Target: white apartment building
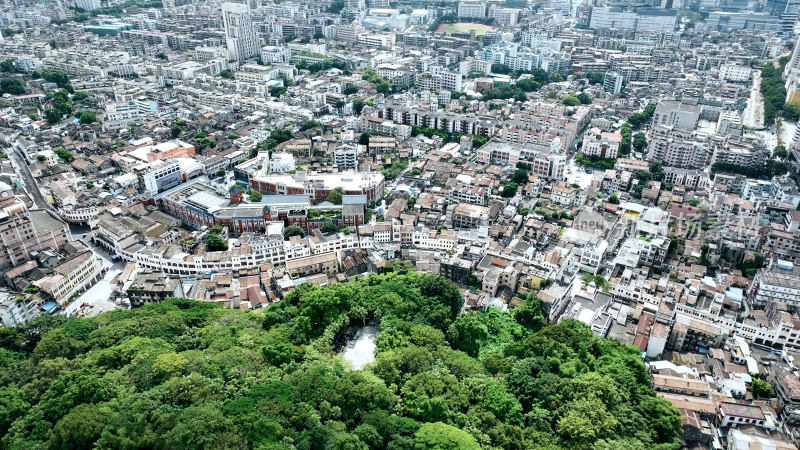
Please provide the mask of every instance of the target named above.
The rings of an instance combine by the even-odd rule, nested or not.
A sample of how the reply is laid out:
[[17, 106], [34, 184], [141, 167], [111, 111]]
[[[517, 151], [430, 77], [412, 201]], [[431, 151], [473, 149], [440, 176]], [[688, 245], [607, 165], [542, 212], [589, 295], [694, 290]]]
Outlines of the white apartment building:
[[374, 34], [362, 33], [358, 35], [357, 42], [363, 45], [374, 47], [391, 47], [395, 41], [393, 33], [381, 34]]
[[448, 251], [454, 248], [457, 242], [454, 230], [443, 230], [440, 232], [434, 229], [430, 229], [423, 226], [418, 226], [414, 228], [413, 235], [413, 243], [416, 248], [433, 249]]
[[588, 156], [598, 156], [604, 158], [616, 158], [622, 138], [621, 134], [617, 133], [602, 132], [599, 128], [592, 128], [585, 133], [582, 146], [580, 150], [581, 153]]
[[358, 248], [358, 238], [353, 234], [335, 233], [331, 235], [324, 235], [318, 230], [314, 230], [308, 238], [308, 244], [311, 254], [317, 254], [326, 253], [348, 249]]
[[296, 165], [294, 156], [292, 154], [285, 152], [273, 153], [271, 158], [269, 158], [269, 166], [272, 173], [285, 173], [290, 172], [295, 169]]
[[381, 223], [377, 223], [373, 228], [373, 238], [375, 242], [380, 243], [388, 243], [392, 241], [392, 224], [389, 222], [385, 222]]
[[486, 4], [482, 2], [459, 2], [458, 7], [457, 13], [459, 18], [479, 18], [486, 17]]
[[336, 165], [339, 170], [356, 169], [358, 168], [358, 161], [357, 157], [358, 153], [357, 149], [353, 147], [340, 147], [334, 151], [334, 160]]
[[708, 144], [706, 137], [703, 133], [672, 126], [655, 126], [651, 129], [649, 137], [648, 158], [660, 162], [665, 166], [684, 168], [700, 169], [710, 165], [712, 154], [712, 150]]
[[36, 157], [43, 156], [41, 157], [45, 158], [44, 163], [51, 167], [56, 166], [59, 162], [58, 158], [53, 151], [48, 149], [49, 150], [44, 150], [37, 152]]
[[800, 306], [800, 268], [796, 268], [792, 262], [779, 260], [772, 267], [763, 269], [758, 272], [751, 285], [748, 296], [754, 306], [764, 306], [770, 301], [776, 301], [784, 303], [790, 306]]
[[259, 39], [252, 21], [250, 11], [247, 5], [235, 3], [223, 3], [222, 8], [223, 21], [226, 37], [226, 42], [230, 60], [241, 62], [247, 59], [259, 55], [260, 51]]
[[622, 89], [624, 78], [623, 76], [615, 72], [605, 72], [603, 86], [604, 91], [615, 95], [620, 93]]
[[751, 71], [749, 67], [731, 64], [724, 64], [720, 66], [719, 75], [720, 80], [736, 82], [746, 82], [750, 79]]
[[361, 129], [373, 135], [390, 136], [398, 137], [402, 140], [408, 139], [411, 135], [412, 128], [407, 125], [397, 124], [389, 120], [385, 120], [375, 117], [367, 119]]
[[30, 320], [38, 316], [40, 313], [37, 302], [31, 299], [19, 301], [13, 293], [3, 291], [0, 295], [0, 324], [7, 327], [15, 327], [21, 325]]
[[236, 80], [254, 83], [265, 83], [271, 80], [276, 80], [279, 76], [279, 72], [273, 67], [247, 64], [249, 65], [242, 65], [239, 70], [234, 73]]
[[56, 302], [61, 303], [68, 300], [73, 294], [86, 289], [102, 278], [103, 266], [102, 260], [91, 251], [86, 251], [71, 258], [53, 268], [54, 273], [35, 282], [36, 285], [51, 296]]
[[291, 59], [292, 53], [290, 48], [283, 46], [266, 46], [261, 49], [261, 59], [263, 63], [288, 63]]
[[378, 65], [375, 69], [378, 75], [382, 77], [390, 80], [406, 73], [407, 71], [407, 66], [397, 63], [383, 63]]
[[441, 74], [442, 78], [442, 82], [441, 87], [448, 90], [453, 91], [462, 91], [462, 81], [463, 77], [460, 73], [456, 72], [446, 71], [442, 71]]
[[581, 250], [581, 254], [579, 262], [579, 266], [580, 270], [595, 274], [597, 273], [601, 262], [602, 262], [608, 248], [608, 242], [604, 239], [600, 237], [593, 237]]
[[540, 63], [540, 58], [538, 54], [530, 52], [523, 53], [519, 53], [515, 56], [506, 57], [504, 64], [514, 71], [531, 71], [534, 69], [539, 67]]
[[589, 25], [590, 29], [607, 28], [616, 28], [632, 30], [650, 30], [668, 33], [674, 30], [677, 19], [677, 10], [666, 10], [654, 8], [648, 8], [642, 7], [635, 10], [622, 10], [616, 7], [592, 7]]
[[141, 96], [132, 101], [119, 103], [106, 104], [106, 111], [103, 117], [103, 130], [113, 130], [125, 127], [132, 123], [137, 123], [144, 119], [148, 114], [155, 114], [158, 110], [158, 103], [144, 96]]
[[479, 72], [485, 74], [489, 74], [491, 71], [491, 62], [483, 59], [474, 58], [470, 57], [459, 63], [459, 72], [464, 76], [468, 76], [472, 72]]
[[488, 17], [494, 18], [496, 23], [500, 25], [513, 26], [518, 23], [520, 9], [514, 8], [505, 8], [492, 5], [488, 9]]
[[222, 47], [196, 47], [195, 50], [195, 59], [199, 62], [203, 62], [218, 59], [222, 59], [227, 60], [228, 56], [227, 49]]
[[86, 11], [91, 11], [97, 9], [101, 7], [101, 0], [75, 0], [75, 6]]

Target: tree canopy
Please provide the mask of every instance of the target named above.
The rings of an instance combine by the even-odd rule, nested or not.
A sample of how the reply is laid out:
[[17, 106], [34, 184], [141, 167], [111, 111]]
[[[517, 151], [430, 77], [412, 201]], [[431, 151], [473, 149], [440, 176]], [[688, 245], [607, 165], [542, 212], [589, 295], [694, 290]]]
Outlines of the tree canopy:
[[[463, 300], [459, 289], [444, 277], [416, 274], [399, 267], [397, 272], [360, 278], [326, 287], [303, 284], [289, 291], [281, 302], [270, 304], [263, 313], [226, 309], [211, 303], [172, 299], [129, 310], [116, 310], [91, 318], [69, 319], [62, 316], [42, 316], [17, 329], [0, 328], [0, 447], [11, 449], [54, 448], [291, 449], [519, 449], [592, 448], [602, 440], [604, 447], [678, 449], [681, 424], [680, 412], [650, 389], [647, 371], [637, 348], [595, 336], [588, 327], [572, 319], [547, 327], [536, 297], [530, 297], [513, 313], [495, 309], [469, 314], [459, 313]], [[349, 326], [360, 326], [366, 319], [380, 325], [373, 362], [361, 370], [348, 370], [348, 364], [336, 354], [338, 339]]]
[[221, 236], [217, 234], [208, 234], [205, 239], [205, 243], [209, 250], [214, 251], [223, 251], [228, 249], [228, 245], [225, 239]]
[[336, 187], [330, 191], [326, 199], [327, 201], [336, 205], [341, 205], [342, 203], [343, 197], [346, 193], [342, 187]]

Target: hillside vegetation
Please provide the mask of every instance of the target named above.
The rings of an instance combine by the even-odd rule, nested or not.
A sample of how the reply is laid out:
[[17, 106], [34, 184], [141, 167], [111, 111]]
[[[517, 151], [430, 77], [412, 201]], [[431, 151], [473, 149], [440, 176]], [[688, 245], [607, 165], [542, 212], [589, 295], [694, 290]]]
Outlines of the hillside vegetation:
[[[460, 293], [454, 284], [442, 277], [396, 273], [360, 279], [324, 288], [302, 285], [261, 314], [219, 308], [209, 304], [176, 299], [128, 311], [114, 311], [89, 319], [42, 318], [17, 329], [0, 328], [0, 447], [7, 449], [293, 449], [559, 449], [678, 449], [681, 419], [678, 411], [648, 388], [649, 378], [638, 350], [612, 340], [596, 338], [587, 327], [572, 320], [546, 327], [536, 299], [531, 299], [513, 314], [494, 310], [479, 314], [459, 315]], [[362, 324], [366, 320], [380, 323], [375, 362], [367, 370], [349, 371], [346, 362], [332, 350], [334, 340], [343, 328]]]

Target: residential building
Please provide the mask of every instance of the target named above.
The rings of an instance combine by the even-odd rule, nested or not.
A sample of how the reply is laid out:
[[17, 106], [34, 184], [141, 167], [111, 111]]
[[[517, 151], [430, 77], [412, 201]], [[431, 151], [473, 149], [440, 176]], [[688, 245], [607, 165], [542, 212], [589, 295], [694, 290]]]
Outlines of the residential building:
[[229, 59], [241, 63], [247, 59], [260, 55], [260, 48], [259, 39], [252, 21], [251, 14], [248, 5], [237, 3], [222, 3], [222, 14], [224, 26]]
[[85, 248], [82, 252], [68, 256], [66, 260], [53, 268], [52, 274], [36, 281], [35, 284], [55, 301], [60, 304], [68, 300], [75, 294], [86, 290], [101, 279], [104, 271], [102, 260], [93, 252]]
[[178, 298], [185, 297], [182, 280], [176, 277], [170, 277], [157, 272], [144, 271], [136, 274], [134, 278], [126, 283], [123, 287], [124, 292], [132, 306], [141, 306], [149, 303], [162, 301], [171, 298]]
[[35, 254], [44, 250], [59, 250], [67, 243], [71, 242], [72, 238], [67, 224], [52, 212], [48, 210], [33, 210], [16, 214], [0, 213], [0, 263], [0, 267], [16, 266], [35, 258]]
[[457, 13], [459, 18], [481, 18], [486, 17], [486, 4], [482, 2], [473, 2], [461, 1], [458, 5]]
[[598, 128], [592, 128], [586, 132], [580, 152], [585, 155], [590, 156], [598, 156], [604, 158], [616, 158], [622, 138], [622, 134], [616, 133], [603, 132]]
[[489, 225], [489, 207], [462, 202], [457, 205], [454, 210], [452, 215], [453, 227], [456, 229], [466, 229]]
[[624, 78], [623, 76], [616, 72], [606, 72], [604, 76], [603, 85], [603, 89], [604, 91], [615, 95], [620, 93], [622, 90]]

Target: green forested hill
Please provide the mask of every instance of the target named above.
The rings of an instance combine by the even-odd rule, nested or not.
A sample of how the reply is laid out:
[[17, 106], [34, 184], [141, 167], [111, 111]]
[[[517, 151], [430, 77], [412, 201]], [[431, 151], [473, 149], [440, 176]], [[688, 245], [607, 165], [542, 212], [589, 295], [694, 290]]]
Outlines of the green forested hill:
[[[383, 449], [560, 448], [635, 449], [676, 449], [681, 428], [679, 412], [652, 392], [638, 350], [607, 339], [597, 339], [585, 325], [570, 321], [546, 328], [536, 300], [530, 300], [514, 314], [497, 311], [459, 316], [460, 295], [456, 287], [444, 278], [410, 274], [388, 274], [323, 288], [303, 285], [262, 314], [216, 308], [212, 305], [177, 299], [132, 310], [106, 313], [91, 319], [42, 318], [19, 329], [0, 328], [0, 448], [27, 450], [44, 448], [163, 449]], [[337, 334], [346, 326], [361, 324], [365, 318], [381, 323], [376, 360], [367, 370], [351, 371], [332, 349]]]

